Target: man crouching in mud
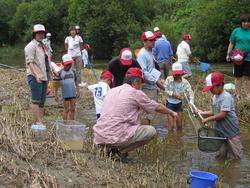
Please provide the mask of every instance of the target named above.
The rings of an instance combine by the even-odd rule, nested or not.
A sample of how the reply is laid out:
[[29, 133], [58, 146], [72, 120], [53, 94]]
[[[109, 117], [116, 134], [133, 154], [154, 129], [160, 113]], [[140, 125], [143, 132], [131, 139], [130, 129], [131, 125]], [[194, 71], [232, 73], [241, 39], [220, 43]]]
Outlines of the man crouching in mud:
[[122, 162], [128, 162], [128, 152], [134, 149], [146, 144], [156, 136], [156, 131], [153, 126], [145, 125], [140, 125], [140, 119], [141, 109], [149, 113], [154, 111], [165, 114], [170, 114], [175, 117], [177, 116], [177, 113], [167, 108], [162, 104], [158, 103], [151, 99], [145, 94], [141, 90], [142, 86], [144, 82], [141, 69], [137, 68], [130, 68], [126, 73], [123, 85], [117, 87], [110, 90], [104, 100], [101, 116], [96, 123], [93, 128], [94, 132], [94, 143], [98, 145], [105, 146], [110, 150], [109, 154], [113, 156], [117, 155]]

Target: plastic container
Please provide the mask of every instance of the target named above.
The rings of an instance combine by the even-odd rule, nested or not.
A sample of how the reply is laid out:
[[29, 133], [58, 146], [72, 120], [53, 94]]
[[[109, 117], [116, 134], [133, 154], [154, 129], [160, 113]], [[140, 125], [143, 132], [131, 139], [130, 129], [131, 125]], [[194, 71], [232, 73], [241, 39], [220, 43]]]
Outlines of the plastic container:
[[45, 134], [47, 130], [47, 127], [44, 125], [37, 124], [33, 124], [32, 126], [31, 124], [31, 129], [34, 135], [35, 140], [38, 141], [43, 141], [47, 138], [44, 136], [46, 136]]
[[200, 62], [200, 70], [203, 72], [207, 72], [209, 70], [210, 66], [210, 64], [204, 62]]
[[216, 182], [218, 178], [218, 176], [212, 173], [203, 171], [191, 171], [190, 174], [190, 176], [187, 183], [190, 184], [190, 188], [215, 188]]
[[87, 136], [88, 127], [80, 122], [73, 120], [66, 120], [68, 121], [62, 120], [57, 120], [56, 123], [56, 128], [57, 138], [61, 140], [64, 144], [65, 145], [67, 150], [82, 150], [83, 146], [83, 141], [86, 140]]

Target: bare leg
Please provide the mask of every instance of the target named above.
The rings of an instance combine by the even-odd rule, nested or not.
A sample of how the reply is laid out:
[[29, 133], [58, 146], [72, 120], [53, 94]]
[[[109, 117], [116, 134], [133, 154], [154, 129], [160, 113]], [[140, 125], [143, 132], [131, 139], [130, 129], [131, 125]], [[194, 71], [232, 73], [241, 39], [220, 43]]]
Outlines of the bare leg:
[[183, 126], [183, 112], [178, 112], [178, 115], [176, 120], [177, 130], [182, 130]]
[[63, 120], [68, 120], [68, 116], [69, 112], [70, 108], [69, 110], [70, 106], [70, 101], [64, 101], [64, 107], [63, 116]]
[[174, 119], [171, 115], [167, 115], [167, 127], [169, 131], [172, 130], [173, 130], [174, 126]]
[[42, 114], [39, 106], [40, 105], [32, 103], [31, 106], [35, 121], [38, 122], [42, 122], [43, 112]]
[[68, 117], [69, 120], [74, 120], [75, 118], [75, 107], [76, 99], [71, 99], [70, 102], [70, 107]]
[[235, 91], [236, 97], [242, 96], [241, 95], [241, 85], [242, 81], [241, 77], [236, 77], [235, 80]]

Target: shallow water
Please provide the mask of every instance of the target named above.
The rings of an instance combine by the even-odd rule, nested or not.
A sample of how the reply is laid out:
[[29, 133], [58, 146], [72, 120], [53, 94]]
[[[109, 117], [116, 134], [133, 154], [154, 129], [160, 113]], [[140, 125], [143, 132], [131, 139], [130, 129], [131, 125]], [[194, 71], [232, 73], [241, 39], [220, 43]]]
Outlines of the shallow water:
[[[157, 124], [156, 128], [158, 135], [157, 139], [151, 142], [149, 146], [145, 149], [140, 150], [140, 152], [131, 152], [131, 157], [146, 164], [151, 164], [156, 162], [157, 158], [161, 164], [166, 162], [176, 169], [176, 171], [183, 175], [184, 178], [188, 178], [191, 170], [197, 170], [208, 171], [216, 174], [219, 176], [219, 180], [223, 182], [222, 187], [235, 188], [241, 188], [250, 187], [250, 142], [249, 129], [246, 128], [242, 129], [241, 138], [242, 143], [245, 149], [245, 152], [242, 160], [234, 161], [227, 161], [223, 160], [219, 161], [215, 159], [215, 153], [206, 153], [199, 151], [197, 145], [197, 141], [196, 132], [194, 128], [189, 121], [188, 117], [186, 117], [186, 123], [182, 132], [173, 132], [169, 133], [165, 125], [166, 119], [164, 116], [158, 114], [154, 124]], [[78, 121], [84, 122], [87, 125], [91, 127], [96, 121], [94, 108], [89, 110], [86, 110], [78, 108], [78, 114], [85, 114], [77, 117]]]

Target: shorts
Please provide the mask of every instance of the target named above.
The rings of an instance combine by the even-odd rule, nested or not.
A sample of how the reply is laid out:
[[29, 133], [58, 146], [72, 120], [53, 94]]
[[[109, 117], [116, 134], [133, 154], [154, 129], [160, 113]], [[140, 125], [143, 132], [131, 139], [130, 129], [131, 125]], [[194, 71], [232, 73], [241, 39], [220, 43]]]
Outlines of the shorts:
[[63, 99], [65, 100], [63, 101], [69, 101], [73, 99], [76, 99], [76, 97], [68, 97]]
[[167, 101], [166, 103], [166, 107], [174, 111], [175, 112], [183, 112], [183, 107], [182, 102], [175, 104], [171, 103]]
[[192, 73], [189, 62], [185, 61], [187, 62], [180, 62], [182, 65], [183, 70], [185, 73], [185, 75], [190, 76], [192, 75]]
[[239, 77], [246, 76], [250, 77], [250, 62], [248, 61], [242, 61], [244, 62], [240, 65], [236, 65], [234, 62], [233, 73], [234, 77]]
[[[157, 90], [142, 89], [143, 92], [151, 99], [157, 102], [158, 102]], [[143, 117], [144, 119], [153, 120], [155, 116], [155, 112], [151, 113], [146, 113], [146, 111], [143, 115]]]
[[131, 138], [129, 138], [127, 142], [118, 145], [114, 144], [116, 145], [112, 145], [121, 149], [124, 149], [137, 142], [150, 140], [156, 136], [157, 134], [156, 130], [153, 126], [147, 125], [142, 125], [140, 126], [136, 129], [136, 130], [134, 134]]
[[31, 91], [32, 103], [37, 104], [40, 106], [38, 107], [43, 107], [46, 99], [46, 94], [48, 85], [48, 81], [42, 81], [42, 83], [38, 83], [36, 80], [36, 78], [32, 75], [28, 75], [27, 80], [28, 78], [28, 83], [30, 87]]

